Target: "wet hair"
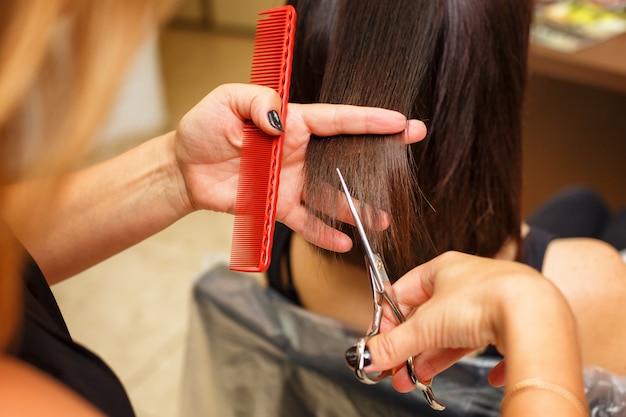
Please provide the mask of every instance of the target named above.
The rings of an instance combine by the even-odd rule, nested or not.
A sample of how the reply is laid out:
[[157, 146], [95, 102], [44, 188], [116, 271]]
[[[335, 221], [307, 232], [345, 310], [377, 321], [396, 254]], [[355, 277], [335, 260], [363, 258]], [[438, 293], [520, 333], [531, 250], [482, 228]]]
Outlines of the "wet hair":
[[[395, 136], [343, 136], [313, 139], [307, 149], [305, 167], [305, 193], [309, 209], [318, 213], [336, 210], [339, 184], [336, 168], [340, 168], [354, 197], [372, 209], [366, 211], [367, 225], [378, 210], [388, 212], [393, 223], [383, 232], [367, 231], [374, 250], [381, 253], [393, 278], [447, 250], [456, 250], [492, 258], [508, 239], [520, 240], [521, 144], [521, 120], [532, 4], [531, 0], [395, 0], [391, 2], [376, 0], [291, 0], [298, 13], [291, 96], [291, 101], [339, 103], [382, 107], [397, 110], [408, 117], [423, 119], [428, 129], [427, 139], [407, 147]], [[332, 214], [323, 220], [351, 233], [351, 227], [335, 222]], [[364, 262], [358, 247], [354, 251], [358, 262]]]

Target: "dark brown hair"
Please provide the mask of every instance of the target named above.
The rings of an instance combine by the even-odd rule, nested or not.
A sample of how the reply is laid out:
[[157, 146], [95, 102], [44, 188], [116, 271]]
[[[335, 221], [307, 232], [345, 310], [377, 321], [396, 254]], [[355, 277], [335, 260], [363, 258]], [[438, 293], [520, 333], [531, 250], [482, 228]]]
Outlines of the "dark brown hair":
[[[382, 233], [368, 232], [374, 250], [382, 253], [393, 278], [447, 250], [455, 250], [492, 257], [509, 238], [520, 239], [521, 150], [521, 111], [526, 74], [526, 59], [532, 2], [503, 0], [297, 0], [298, 21], [291, 101], [341, 103], [383, 107], [400, 111], [408, 117], [425, 120], [429, 136], [422, 142], [406, 147], [394, 136], [347, 136], [313, 139], [307, 149], [305, 191], [309, 208], [316, 211], [333, 210], [337, 203], [334, 191], [338, 186], [337, 167], [341, 169], [354, 197], [374, 208], [389, 212], [392, 225]], [[324, 220], [333, 224], [332, 216]]]

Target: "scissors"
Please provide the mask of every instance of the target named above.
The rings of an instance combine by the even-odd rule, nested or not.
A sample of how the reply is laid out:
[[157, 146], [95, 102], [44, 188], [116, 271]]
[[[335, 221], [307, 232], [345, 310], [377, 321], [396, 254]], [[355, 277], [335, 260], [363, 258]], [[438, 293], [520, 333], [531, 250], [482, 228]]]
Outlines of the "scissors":
[[[349, 367], [354, 370], [356, 377], [365, 384], [375, 384], [394, 373], [391, 369], [370, 375], [364, 371], [366, 357], [369, 359], [365, 349], [368, 340], [379, 333], [383, 314], [383, 304], [385, 300], [391, 309], [398, 324], [405, 322], [405, 317], [399, 309], [392, 295], [391, 284], [381, 257], [378, 253], [374, 253], [367, 237], [362, 223], [340, 169], [336, 168], [345, 195], [362, 242], [365, 253], [365, 261], [373, 294], [374, 312], [371, 330], [366, 336], [359, 339], [355, 345], [348, 349], [346, 353]], [[421, 382], [416, 374], [413, 363], [413, 357], [409, 357], [405, 363], [406, 368], [413, 384], [422, 391], [428, 404], [432, 409], [440, 411], [445, 409], [444, 405], [439, 402], [434, 395], [430, 383]]]

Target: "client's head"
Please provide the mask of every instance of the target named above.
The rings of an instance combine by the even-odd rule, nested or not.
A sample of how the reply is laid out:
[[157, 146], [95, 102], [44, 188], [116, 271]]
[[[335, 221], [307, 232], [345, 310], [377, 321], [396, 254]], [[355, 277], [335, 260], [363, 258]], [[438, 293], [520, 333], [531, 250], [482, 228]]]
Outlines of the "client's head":
[[[375, 209], [390, 213], [391, 225], [383, 233], [368, 231], [374, 250], [382, 254], [393, 278], [443, 252], [451, 249], [492, 257], [508, 239], [519, 239], [521, 172], [521, 111], [526, 74], [526, 58], [532, 1], [484, 0], [397, 0], [390, 2], [375, 0], [292, 0], [298, 13], [291, 96], [292, 101], [340, 103], [383, 107], [400, 111], [408, 117], [425, 120], [429, 133], [423, 142], [407, 146], [393, 136], [346, 136], [314, 139], [309, 143], [306, 159], [305, 193], [310, 210], [331, 212], [337, 205], [338, 178], [335, 169], [340, 168], [355, 198]], [[335, 225], [332, 215], [324, 220]], [[349, 227], [339, 224], [339, 228], [350, 231]], [[363, 259], [356, 249], [358, 262]]]

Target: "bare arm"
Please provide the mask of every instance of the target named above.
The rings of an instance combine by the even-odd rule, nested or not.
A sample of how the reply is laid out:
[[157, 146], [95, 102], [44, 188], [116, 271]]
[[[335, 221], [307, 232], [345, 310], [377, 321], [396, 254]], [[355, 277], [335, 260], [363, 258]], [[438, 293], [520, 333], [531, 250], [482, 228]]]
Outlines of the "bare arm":
[[626, 323], [623, 319], [626, 315], [626, 265], [616, 250], [606, 243], [592, 239], [575, 238], [577, 239], [558, 239], [552, 242], [548, 248], [542, 272], [557, 285], [568, 300], [579, 324], [584, 365], [600, 366], [612, 372], [622, 375], [626, 374], [626, 358], [623, 354], [626, 350]]
[[42, 416], [55, 417], [103, 417], [102, 413], [73, 391], [39, 370], [23, 362], [1, 354], [0, 359], [0, 404], [0, 415], [5, 417]]
[[[184, 117], [177, 130], [151, 140], [113, 159], [58, 179], [53, 188], [53, 197], [43, 206], [34, 202], [42, 184], [35, 182], [19, 184], [3, 189], [9, 202], [2, 215], [42, 269], [50, 283], [60, 281], [117, 253], [161, 230], [194, 210], [210, 210], [232, 213], [234, 208], [238, 176], [241, 139], [245, 119], [251, 119], [268, 134], [281, 134], [268, 120], [268, 111], [280, 108], [280, 99], [274, 91], [264, 87], [238, 84], [219, 86]], [[292, 104], [289, 109], [286, 131], [277, 218], [323, 247], [346, 251], [352, 244], [348, 236], [327, 227], [318, 234], [305, 230], [309, 214], [300, 203], [303, 198], [300, 177], [305, 149], [311, 134], [326, 136], [343, 133], [395, 133], [405, 131], [404, 140], [408, 143], [422, 139], [426, 132], [422, 122], [408, 121], [399, 113], [382, 109], [318, 104], [306, 105]], [[31, 196], [24, 197], [30, 189], [34, 191]]]
[[51, 284], [83, 270], [125, 249], [168, 226], [192, 210], [181, 190], [183, 186], [172, 151], [174, 134], [171, 132], [141, 145], [117, 157], [99, 164], [65, 176], [54, 187], [54, 194], [43, 210], [29, 209], [32, 199], [17, 196], [32, 188], [35, 192], [42, 186], [36, 182], [19, 184], [8, 190], [15, 195], [12, 201], [22, 202], [13, 206], [14, 213], [5, 213], [5, 218], [11, 219], [16, 218], [25, 212], [35, 211], [35, 215], [15, 229], [16, 235], [36, 260]]
[[[526, 288], [522, 286], [509, 288], [509, 294], [505, 296], [507, 305], [503, 309], [500, 331], [502, 335], [501, 349], [505, 356], [505, 394], [526, 381], [539, 380], [539, 384], [511, 395], [502, 411], [502, 416], [556, 415], [565, 416], [582, 416], [581, 408], [586, 406], [586, 402], [577, 324], [566, 300], [554, 286], [548, 286], [546, 280], [541, 283], [532, 283]], [[574, 400], [570, 400], [555, 392], [541, 387], [543, 384], [565, 390], [573, 396]]]

